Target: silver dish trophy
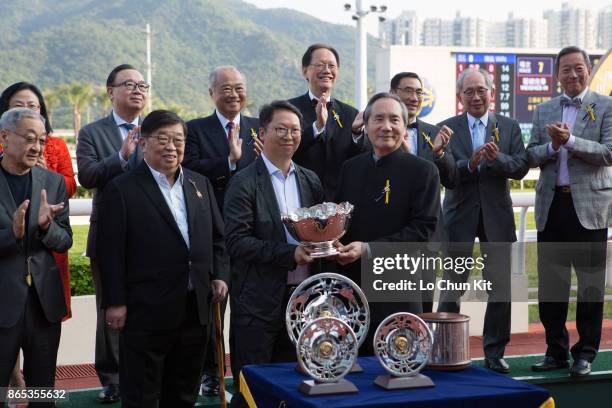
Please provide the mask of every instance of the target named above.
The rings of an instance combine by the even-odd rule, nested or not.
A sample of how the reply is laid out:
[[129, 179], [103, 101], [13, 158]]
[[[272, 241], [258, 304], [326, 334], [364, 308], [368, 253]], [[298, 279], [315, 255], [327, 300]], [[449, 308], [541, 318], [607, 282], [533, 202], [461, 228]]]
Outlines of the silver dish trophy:
[[332, 317], [322, 317], [312, 321], [305, 326], [298, 339], [296, 346], [298, 361], [302, 370], [313, 379], [303, 381], [300, 385], [299, 390], [306, 395], [322, 395], [348, 393], [354, 393], [358, 391], [355, 385], [343, 378], [351, 369], [357, 357], [358, 346], [355, 334], [349, 325], [342, 320]]
[[412, 313], [396, 313], [389, 316], [379, 325], [374, 336], [374, 350], [377, 357], [389, 375], [379, 375], [374, 382], [385, 389], [398, 389], [431, 387], [435, 385], [430, 378], [420, 373], [429, 360], [433, 346], [433, 338], [431, 330], [422, 319]]
[[[309, 323], [320, 317], [332, 317], [340, 319], [349, 325], [355, 334], [359, 348], [365, 340], [370, 324], [370, 312], [368, 303], [364, 294], [357, 284], [348, 278], [335, 273], [320, 273], [305, 280], [293, 291], [288, 302], [286, 312], [286, 326], [289, 338], [295, 345], [300, 334]], [[356, 363], [351, 372], [362, 372], [361, 367]]]
[[293, 238], [305, 246], [314, 249], [310, 256], [315, 258], [331, 256], [337, 254], [338, 252], [333, 243], [345, 234], [348, 227], [351, 216], [354, 206], [346, 201], [340, 204], [326, 202], [307, 208], [299, 208], [288, 214], [283, 214], [281, 217], [283, 223]]

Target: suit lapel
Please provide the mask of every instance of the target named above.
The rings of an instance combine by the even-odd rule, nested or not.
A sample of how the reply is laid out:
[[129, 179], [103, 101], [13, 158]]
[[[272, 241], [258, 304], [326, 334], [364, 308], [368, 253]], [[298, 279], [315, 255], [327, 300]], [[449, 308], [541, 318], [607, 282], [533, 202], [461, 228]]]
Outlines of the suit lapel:
[[457, 137], [463, 145], [468, 158], [471, 157], [473, 152], [473, 148], [471, 136], [471, 133], [469, 129], [467, 117], [467, 113], [464, 113], [457, 118], [457, 132], [460, 137]]
[[301, 168], [296, 165], [296, 173], [297, 177], [298, 189], [300, 197], [300, 203], [301, 207], [310, 207], [314, 205], [314, 199], [312, 195], [312, 191], [304, 173]]
[[207, 130], [209, 131], [209, 141], [212, 145], [214, 149], [221, 155], [225, 155], [229, 154], [229, 143], [227, 139], [227, 135], [215, 111], [210, 118], [210, 126]]
[[593, 102], [594, 96], [593, 92], [587, 91], [587, 93], [585, 96], [580, 109], [577, 114], [573, 129], [571, 133], [575, 136], [585, 138], [583, 135], [587, 123], [591, 120], [588, 116], [587, 110], [587, 106]]
[[257, 162], [257, 181], [258, 187], [261, 191], [267, 205], [266, 206], [271, 216], [275, 228], [280, 237], [285, 238], [283, 227], [281, 223], [281, 216], [277, 201], [276, 200], [276, 195], [268, 172], [263, 159], [259, 158]]
[[[46, 188], [43, 177], [43, 171], [37, 167], [33, 167], [31, 171], [32, 173], [31, 200], [28, 208], [29, 214], [29, 221], [28, 230], [31, 232], [37, 230], [38, 226], [38, 214], [40, 206], [40, 195], [42, 189]], [[50, 203], [53, 204], [58, 204], [56, 203]]]
[[17, 208], [15, 203], [7, 181], [2, 171], [0, 171], [0, 202], [5, 209], [11, 220], [13, 215]]
[[143, 161], [138, 167], [136, 171], [140, 186], [164, 220], [167, 222], [171, 229], [175, 231], [181, 239], [182, 242], [184, 242], [183, 238], [181, 234], [163, 195], [152, 174], [148, 168], [147, 164]]
[[429, 137], [432, 143], [435, 136], [430, 133], [432, 132], [426, 131], [425, 127], [421, 121], [417, 118], [417, 129], [416, 127], [417, 135], [417, 155], [422, 158], [427, 159], [433, 158], [433, 152], [429, 144], [426, 139], [423, 135], [423, 133]]
[[106, 130], [105, 134], [112, 135], [109, 141], [115, 151], [119, 151], [123, 143], [123, 139], [119, 129], [114, 119], [112, 111], [109, 116], [106, 117], [106, 120], [102, 123]]
[[497, 119], [494, 113], [492, 112], [488, 112], [488, 121], [486, 129], [485, 137], [484, 138], [484, 142], [487, 143], [489, 139], [493, 136], [493, 130], [495, 125], [497, 121]]
[[204, 186], [197, 185], [195, 181], [188, 177], [187, 173], [184, 173], [183, 191], [187, 213], [188, 223], [188, 232], [191, 242], [192, 238], [192, 232], [195, 231], [196, 213], [196, 209], [198, 205], [198, 201], [202, 200], [204, 198], [203, 194]]

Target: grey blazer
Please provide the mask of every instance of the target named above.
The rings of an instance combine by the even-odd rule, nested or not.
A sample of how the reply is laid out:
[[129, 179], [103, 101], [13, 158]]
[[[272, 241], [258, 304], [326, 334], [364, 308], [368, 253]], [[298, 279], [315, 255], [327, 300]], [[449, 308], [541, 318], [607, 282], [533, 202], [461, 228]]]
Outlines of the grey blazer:
[[515, 224], [508, 179], [522, 179], [528, 171], [527, 155], [522, 141], [520, 127], [516, 120], [489, 112], [485, 140], [489, 140], [492, 136], [495, 122], [499, 131], [498, 153], [495, 161], [491, 164], [483, 160], [480, 170], [472, 173], [468, 170], [468, 164], [473, 152], [471, 137], [466, 113], [448, 119], [437, 126], [447, 125], [455, 132], [450, 143], [451, 149], [458, 171], [458, 181], [453, 189], [446, 190], [443, 206], [445, 226], [450, 242], [472, 242], [476, 237], [480, 214], [482, 212], [484, 227], [488, 240], [492, 242], [516, 242]]
[[[46, 319], [52, 323], [60, 322], [66, 313], [66, 308], [62, 283], [59, 270], [51, 251], [66, 252], [72, 245], [72, 233], [69, 222], [69, 204], [64, 179], [60, 174], [36, 167], [32, 168], [31, 200], [29, 206], [29, 221], [27, 227], [27, 240], [16, 241], [12, 227], [12, 217], [17, 207], [4, 174], [0, 171], [0, 328], [9, 328], [15, 325], [23, 312], [27, 298], [28, 288], [25, 278], [27, 274], [26, 258], [31, 257], [30, 272]], [[63, 201], [65, 206], [53, 221], [45, 234], [40, 233], [38, 225], [38, 214], [40, 203], [40, 193], [43, 188], [47, 190], [47, 201], [53, 205]]]
[[87, 255], [92, 258], [96, 258], [95, 243], [95, 235], [99, 201], [105, 185], [111, 180], [134, 167], [142, 160], [142, 152], [137, 148], [134, 157], [129, 158], [127, 167], [123, 169], [118, 153], [124, 141], [111, 112], [108, 116], [85, 126], [79, 132], [76, 153], [79, 183], [84, 187], [92, 190], [93, 195], [92, 212], [90, 218], [90, 226], [87, 247]]
[[[574, 147], [568, 153], [568, 169], [573, 202], [578, 218], [583, 227], [587, 229], [603, 229], [612, 225], [612, 146], [612, 98], [588, 91], [578, 112], [572, 133], [575, 137]], [[559, 96], [537, 106], [534, 115], [531, 136], [527, 149], [530, 167], [540, 167], [541, 172], [536, 187], [535, 217], [538, 231], [545, 229], [549, 209], [553, 199], [559, 165], [558, 154], [548, 155], [548, 144], [551, 140], [546, 131], [545, 125], [557, 121], [562, 122], [562, 109]], [[593, 105], [595, 121], [590, 118], [587, 112], [588, 105]]]

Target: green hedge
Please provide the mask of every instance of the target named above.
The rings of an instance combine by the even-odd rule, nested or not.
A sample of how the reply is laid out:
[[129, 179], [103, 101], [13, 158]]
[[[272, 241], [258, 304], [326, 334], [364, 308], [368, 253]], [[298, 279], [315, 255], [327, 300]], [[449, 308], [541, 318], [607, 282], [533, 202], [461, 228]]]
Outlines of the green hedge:
[[94, 294], [94, 288], [90, 268], [89, 258], [82, 256], [70, 256], [70, 274], [71, 292], [72, 296], [89, 295]]

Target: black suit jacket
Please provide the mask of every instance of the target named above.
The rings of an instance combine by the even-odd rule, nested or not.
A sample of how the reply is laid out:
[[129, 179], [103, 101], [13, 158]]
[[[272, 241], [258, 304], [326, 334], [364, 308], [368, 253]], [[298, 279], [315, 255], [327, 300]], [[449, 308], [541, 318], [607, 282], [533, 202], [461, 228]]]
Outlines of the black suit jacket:
[[[298, 164], [314, 171], [322, 182], [327, 200], [333, 200], [338, 183], [338, 178], [341, 166], [348, 159], [362, 152], [365, 138], [362, 136], [358, 143], [353, 142], [351, 126], [358, 112], [354, 107], [332, 98], [331, 105], [328, 109], [329, 114], [324, 133], [315, 138], [313, 132], [313, 124], [316, 120], [316, 111], [312, 104], [308, 93], [288, 101], [299, 109], [303, 116], [303, 135], [293, 160]], [[332, 109], [338, 114], [340, 124], [334, 117]]]
[[[57, 173], [34, 167], [31, 171], [31, 198], [28, 210], [29, 216], [26, 239], [17, 242], [12, 227], [12, 217], [20, 203], [15, 203], [7, 181], [2, 171], [0, 171], [0, 329], [9, 329], [17, 323], [23, 312], [28, 295], [28, 288], [25, 279], [27, 273], [26, 258], [31, 256], [30, 269], [35, 288], [46, 319], [52, 323], [58, 323], [66, 314], [66, 307], [61, 279], [52, 251], [65, 252], [72, 246], [72, 233], [69, 223], [69, 202], [63, 177]], [[38, 223], [38, 213], [40, 205], [40, 191], [46, 189], [48, 202], [52, 204], [63, 202], [64, 207], [55, 218], [44, 235], [40, 234]]]
[[229, 268], [223, 233], [223, 224], [209, 180], [185, 168], [183, 188], [187, 212], [190, 248], [187, 247], [169, 208], [147, 164], [143, 162], [133, 171], [110, 181], [100, 202], [100, 215], [105, 221], [98, 226], [98, 251], [103, 290], [102, 306], [127, 305], [126, 329], [174, 329], [182, 323], [187, 296], [189, 275], [196, 293], [200, 323], [205, 324], [209, 322], [210, 279], [228, 280]]
[[256, 156], [253, 149], [253, 133], [258, 135], [259, 129], [259, 119], [240, 115], [240, 137], [243, 141], [241, 159], [237, 162], [235, 171], [230, 171], [228, 159], [229, 153], [229, 146], [225, 131], [215, 112], [211, 116], [192, 120], [187, 122], [188, 132], [183, 162], [184, 166], [207, 177], [212, 183], [219, 208], [222, 209], [225, 191], [227, 183], [232, 175], [246, 167], [255, 160]]
[[489, 112], [485, 140], [489, 141], [493, 135], [494, 124], [497, 123], [500, 136], [498, 144], [499, 150], [495, 161], [491, 163], [483, 161], [479, 170], [472, 173], [468, 170], [468, 164], [473, 152], [472, 141], [466, 113], [450, 118], [439, 124], [449, 126], [454, 133], [450, 143], [451, 151], [455, 160], [458, 173], [457, 182], [455, 188], [446, 192], [443, 206], [445, 226], [450, 242], [473, 242], [476, 236], [480, 215], [482, 213], [484, 227], [488, 240], [494, 242], [516, 242], [514, 217], [508, 179], [521, 180], [528, 171], [528, 161], [521, 135], [521, 131], [517, 120]]
[[[232, 178], [227, 191], [224, 211], [228, 249], [231, 259], [232, 280], [230, 301], [233, 318], [243, 317], [250, 318], [255, 317], [268, 322], [277, 322], [283, 318], [285, 311], [283, 302], [287, 284], [287, 273], [296, 267], [294, 256], [296, 245], [288, 243], [272, 183], [263, 159], [259, 158], [244, 170]], [[314, 172], [296, 165], [298, 185], [302, 207], [308, 207], [324, 201], [324, 193], [320, 181]], [[317, 273], [317, 264], [311, 267], [311, 273]]]

